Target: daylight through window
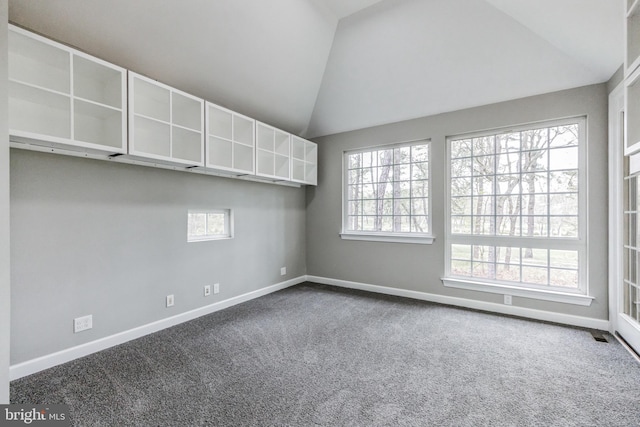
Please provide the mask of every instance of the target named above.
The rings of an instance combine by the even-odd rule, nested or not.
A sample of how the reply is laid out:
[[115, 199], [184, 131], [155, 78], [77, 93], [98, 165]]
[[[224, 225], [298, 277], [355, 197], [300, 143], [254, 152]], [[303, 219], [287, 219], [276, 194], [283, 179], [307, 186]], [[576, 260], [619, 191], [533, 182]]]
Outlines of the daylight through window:
[[349, 152], [345, 152], [345, 191], [343, 232], [349, 233], [394, 234], [428, 235], [431, 231], [429, 181], [429, 141], [423, 141]]
[[232, 233], [231, 212], [228, 210], [194, 211], [188, 211], [188, 242], [210, 240], [232, 238]]
[[490, 132], [468, 137], [448, 139], [449, 165], [449, 219], [447, 241], [448, 275], [537, 287], [586, 292], [586, 276], [583, 272], [585, 260], [586, 246], [583, 228], [586, 203], [584, 199], [584, 118], [536, 125], [503, 132]]

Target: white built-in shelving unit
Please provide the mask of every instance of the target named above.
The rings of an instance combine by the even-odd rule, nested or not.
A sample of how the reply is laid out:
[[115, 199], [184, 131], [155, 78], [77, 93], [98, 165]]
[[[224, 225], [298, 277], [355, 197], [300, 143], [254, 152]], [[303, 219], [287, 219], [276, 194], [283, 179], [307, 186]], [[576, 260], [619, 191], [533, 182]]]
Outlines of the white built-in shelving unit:
[[261, 122], [256, 122], [256, 175], [265, 178], [276, 180], [290, 180], [291, 172], [291, 150], [290, 145], [291, 135], [288, 133]]
[[9, 132], [11, 141], [92, 152], [117, 153], [122, 154], [127, 152], [126, 123], [126, 70], [66, 46], [17, 27], [9, 25]]
[[293, 135], [291, 137], [291, 180], [302, 184], [313, 185], [317, 185], [317, 145], [314, 143]]
[[630, 155], [640, 150], [640, 0], [623, 0], [626, 6], [625, 33], [626, 46], [625, 49], [625, 63], [624, 67], [625, 77], [625, 155]]
[[244, 179], [263, 180], [291, 185], [317, 185], [317, 144], [189, 94], [147, 77], [122, 68], [16, 26], [9, 25], [9, 131], [12, 147], [50, 152], [216, 175], [233, 176]]
[[181, 164], [189, 166], [204, 166], [204, 100], [188, 94], [171, 87], [135, 73], [129, 71], [129, 155], [136, 156], [172, 164]]
[[206, 107], [207, 137], [206, 147], [207, 151], [206, 162], [206, 168], [223, 171], [239, 175], [255, 175], [255, 120], [217, 105], [207, 102]]

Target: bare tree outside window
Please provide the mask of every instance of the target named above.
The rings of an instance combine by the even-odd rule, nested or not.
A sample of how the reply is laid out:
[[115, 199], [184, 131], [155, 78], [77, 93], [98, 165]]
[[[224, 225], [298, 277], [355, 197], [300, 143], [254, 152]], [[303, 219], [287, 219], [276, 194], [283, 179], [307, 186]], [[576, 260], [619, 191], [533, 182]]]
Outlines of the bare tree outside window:
[[[579, 170], [580, 126], [578, 122], [566, 124], [490, 134], [475, 137], [449, 140], [450, 196], [450, 234], [455, 242], [450, 247], [451, 275], [578, 289], [578, 249], [570, 247], [579, 237]], [[544, 244], [545, 240], [568, 241], [566, 250], [554, 250], [555, 246]], [[469, 236], [466, 240], [454, 236]]]
[[345, 225], [346, 231], [355, 232], [386, 233], [414, 233], [425, 234], [429, 233], [429, 148], [427, 140], [416, 143], [396, 145], [355, 152], [345, 153], [346, 201], [346, 212]]

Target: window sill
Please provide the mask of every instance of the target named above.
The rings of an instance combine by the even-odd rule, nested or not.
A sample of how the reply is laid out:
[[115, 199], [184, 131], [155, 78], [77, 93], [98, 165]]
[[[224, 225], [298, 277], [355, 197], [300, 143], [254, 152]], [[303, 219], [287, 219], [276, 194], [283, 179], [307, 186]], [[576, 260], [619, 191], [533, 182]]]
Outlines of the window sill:
[[493, 283], [487, 283], [465, 279], [451, 278], [442, 278], [443, 286], [462, 289], [493, 293], [510, 295], [520, 297], [584, 306], [590, 306], [594, 298], [587, 295], [565, 292], [527, 288], [509, 285]]
[[388, 233], [384, 234], [352, 232], [344, 233], [345, 232], [339, 234], [343, 240], [373, 241], [378, 242], [398, 243], [421, 244], [433, 244], [435, 239], [433, 236], [425, 235], [412, 235]]

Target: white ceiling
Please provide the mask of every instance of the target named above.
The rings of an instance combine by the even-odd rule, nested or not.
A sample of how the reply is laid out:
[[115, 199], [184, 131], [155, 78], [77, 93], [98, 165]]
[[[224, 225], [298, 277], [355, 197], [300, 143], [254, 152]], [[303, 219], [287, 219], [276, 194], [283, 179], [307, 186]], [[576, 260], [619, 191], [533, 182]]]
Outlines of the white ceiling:
[[9, 16], [11, 21], [178, 88], [296, 134], [313, 137], [606, 81], [623, 62], [623, 2], [618, 0], [273, 0], [28, 0], [9, 0]]

